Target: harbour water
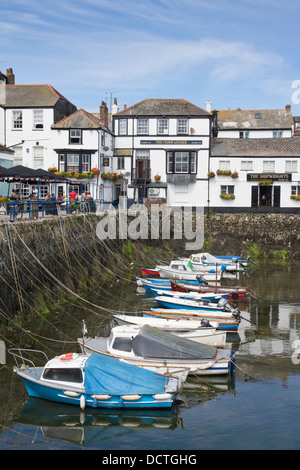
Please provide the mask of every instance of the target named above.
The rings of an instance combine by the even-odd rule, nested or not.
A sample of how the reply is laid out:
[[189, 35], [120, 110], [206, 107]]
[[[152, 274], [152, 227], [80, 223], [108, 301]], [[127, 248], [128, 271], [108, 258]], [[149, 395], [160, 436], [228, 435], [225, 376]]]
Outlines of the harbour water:
[[[227, 345], [236, 351], [236, 372], [231, 378], [197, 379], [190, 382], [181, 395], [181, 400], [169, 411], [121, 411], [81, 410], [76, 408], [28, 398], [22, 381], [12, 373], [13, 359], [7, 354], [7, 364], [0, 367], [0, 450], [48, 450], [52, 449], [71, 450], [166, 450], [256, 450], [279, 449], [294, 450], [300, 448], [300, 292], [299, 288], [300, 264], [283, 262], [255, 267], [250, 273], [242, 274], [238, 280], [225, 279], [224, 284], [250, 286], [252, 295], [249, 302], [238, 303], [243, 317], [237, 334], [229, 335]], [[81, 336], [82, 319], [84, 318], [90, 335], [109, 331], [113, 311], [136, 311], [153, 305], [153, 301], [136, 292], [136, 283], [132, 280], [112, 282], [109, 292], [97, 292], [97, 299], [91, 298], [91, 302], [101, 304], [102, 310], [76, 300], [61, 307], [54, 317], [48, 317], [46, 322], [39, 322], [28, 331], [22, 326], [18, 347], [27, 347], [28, 343], [36, 349], [46, 350], [48, 356], [77, 350], [76, 338]], [[8, 330], [6, 341], [10, 342]]]

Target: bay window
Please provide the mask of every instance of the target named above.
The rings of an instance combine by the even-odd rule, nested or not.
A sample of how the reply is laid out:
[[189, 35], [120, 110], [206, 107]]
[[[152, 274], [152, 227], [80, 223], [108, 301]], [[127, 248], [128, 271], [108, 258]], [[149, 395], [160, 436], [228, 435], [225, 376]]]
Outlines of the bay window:
[[191, 173], [196, 174], [196, 151], [168, 151], [167, 154], [167, 173], [187, 173], [187, 174]]

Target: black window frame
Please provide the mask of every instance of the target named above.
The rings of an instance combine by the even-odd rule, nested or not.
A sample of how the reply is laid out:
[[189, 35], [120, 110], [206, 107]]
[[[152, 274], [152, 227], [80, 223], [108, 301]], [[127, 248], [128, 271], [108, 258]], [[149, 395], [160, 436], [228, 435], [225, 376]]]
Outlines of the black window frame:
[[[194, 175], [197, 174], [197, 150], [185, 149], [176, 149], [172, 150], [168, 150], [166, 153], [166, 173], [169, 174], [190, 174]], [[175, 171], [175, 154], [178, 153], [188, 153], [188, 170], [187, 172], [183, 172]], [[172, 171], [169, 171], [169, 155], [171, 155], [171, 157]], [[194, 171], [192, 171], [192, 154], [194, 154]]]

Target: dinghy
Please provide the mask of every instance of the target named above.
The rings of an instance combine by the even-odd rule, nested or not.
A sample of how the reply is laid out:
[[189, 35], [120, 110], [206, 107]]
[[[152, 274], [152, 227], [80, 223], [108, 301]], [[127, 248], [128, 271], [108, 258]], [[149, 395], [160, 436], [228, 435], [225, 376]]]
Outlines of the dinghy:
[[162, 278], [182, 280], [197, 280], [197, 276], [201, 275], [206, 281], [214, 281], [219, 282], [222, 276], [222, 272], [206, 272], [193, 270], [192, 265], [190, 261], [184, 261], [176, 260], [171, 262], [169, 266], [159, 266], [155, 267], [159, 270], [159, 276]]
[[143, 327], [137, 326], [119, 326], [112, 329], [109, 337], [83, 338], [78, 338], [78, 342], [83, 351], [88, 354], [97, 353], [102, 355], [114, 357], [121, 361], [164, 374], [174, 374], [183, 368], [188, 368], [189, 374], [196, 375], [218, 375], [229, 374], [234, 363], [232, 351], [222, 350], [212, 346], [201, 344], [191, 340], [185, 339], [145, 324]]
[[185, 282], [175, 281], [170, 281], [171, 289], [176, 292], [183, 292], [210, 293], [208, 292], [222, 294], [227, 293], [227, 300], [244, 300], [250, 296], [250, 291], [249, 287], [227, 287], [203, 285], [189, 284]]
[[171, 329], [170, 324], [167, 323], [168, 321], [161, 318], [157, 318], [132, 316], [122, 315], [120, 319], [118, 315], [114, 315], [119, 325], [135, 325], [142, 326], [146, 324], [167, 331], [180, 337], [192, 340], [204, 344], [208, 344], [212, 346], [220, 347], [224, 347], [226, 342], [226, 333], [221, 331], [216, 331], [216, 328], [211, 326], [206, 327], [202, 326], [195, 328], [183, 331], [181, 326], [179, 330], [175, 329], [180, 322], [175, 320], [172, 322], [172, 320], [169, 321], [173, 323], [173, 329]]
[[14, 349], [8, 350], [15, 357], [17, 365], [13, 370], [23, 380], [29, 396], [40, 398], [61, 403], [77, 405], [82, 409], [86, 407], [103, 408], [154, 408], [171, 407], [187, 376], [188, 370], [177, 371], [178, 375], [170, 377], [156, 374], [149, 370], [140, 368], [105, 355], [95, 354], [80, 354], [72, 353], [59, 356], [47, 361], [44, 367], [37, 367], [29, 360], [24, 359], [26, 352], [31, 354], [38, 351]]

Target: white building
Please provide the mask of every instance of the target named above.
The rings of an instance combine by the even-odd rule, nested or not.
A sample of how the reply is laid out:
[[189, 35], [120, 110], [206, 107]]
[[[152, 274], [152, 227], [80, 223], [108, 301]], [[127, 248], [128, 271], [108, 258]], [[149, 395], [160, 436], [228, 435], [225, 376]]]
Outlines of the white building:
[[50, 85], [16, 85], [12, 69], [8, 69], [7, 75], [1, 74], [0, 79], [2, 84], [0, 87], [0, 142], [6, 146], [14, 150], [14, 165], [21, 165], [33, 168], [41, 168], [45, 169], [55, 165], [51, 144], [51, 125], [55, 123], [74, 112], [77, 108], [72, 103], [65, 98]]
[[[103, 113], [103, 120], [106, 126], [95, 116], [82, 109], [77, 110], [74, 113], [52, 125], [51, 139], [52, 155], [51, 160], [58, 172], [69, 173], [74, 174], [73, 178], [77, 178], [81, 184], [78, 188], [81, 193], [83, 190], [92, 192], [93, 197], [99, 199], [112, 200], [112, 185], [104, 183], [100, 178], [101, 173], [108, 173], [113, 171], [113, 159], [114, 137], [112, 133], [108, 128], [107, 109], [106, 104], [102, 101], [101, 110]], [[101, 172], [93, 178], [86, 176], [93, 173], [93, 169]]]
[[300, 194], [300, 137], [295, 137], [277, 139], [251, 138], [247, 139], [213, 138], [212, 143], [210, 161], [210, 170], [213, 175], [209, 180], [209, 208], [255, 208], [267, 206], [277, 208], [298, 210], [300, 206], [300, 201], [294, 197]]
[[[140, 199], [146, 197], [165, 198], [170, 206], [202, 206], [207, 204], [207, 177], [208, 169], [212, 114], [183, 99], [147, 99], [112, 115], [115, 136], [114, 167], [129, 177], [128, 198]], [[161, 177], [157, 182], [155, 177]]]

